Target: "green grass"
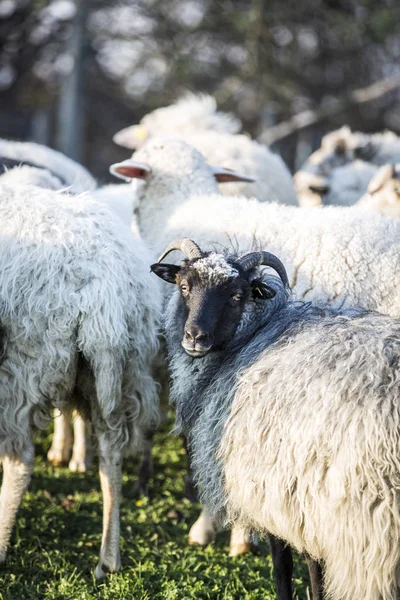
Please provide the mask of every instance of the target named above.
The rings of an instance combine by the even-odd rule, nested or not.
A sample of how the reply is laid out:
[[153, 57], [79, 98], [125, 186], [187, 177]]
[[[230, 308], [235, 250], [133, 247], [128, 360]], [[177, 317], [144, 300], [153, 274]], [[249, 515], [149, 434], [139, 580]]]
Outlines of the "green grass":
[[[42, 434], [38, 438], [36, 465], [30, 488], [23, 501], [12, 538], [6, 564], [0, 567], [0, 600], [112, 600], [124, 599], [145, 600], [209, 599], [232, 600], [271, 600], [276, 598], [273, 581], [272, 562], [266, 545], [262, 543], [258, 557], [251, 554], [233, 559], [228, 557], [229, 534], [225, 533], [219, 535], [216, 543], [205, 550], [188, 546], [186, 542], [189, 528], [199, 514], [199, 506], [190, 504], [183, 496], [183, 481], [185, 470], [185, 454], [180, 440], [168, 433], [171, 426], [171, 420], [157, 436], [154, 449], [155, 475], [151, 485], [151, 499], [139, 499], [134, 496], [134, 487], [136, 480], [135, 463], [133, 459], [126, 460], [123, 481], [123, 498], [121, 506], [121, 543], [122, 567], [120, 572], [101, 585], [96, 585], [92, 574], [98, 557], [102, 524], [102, 505], [98, 477], [95, 467], [87, 474], [74, 474], [65, 469], [55, 469], [47, 464], [45, 456], [50, 444], [50, 433]], [[300, 600], [306, 600], [307, 572], [302, 559], [295, 559], [295, 590]]]

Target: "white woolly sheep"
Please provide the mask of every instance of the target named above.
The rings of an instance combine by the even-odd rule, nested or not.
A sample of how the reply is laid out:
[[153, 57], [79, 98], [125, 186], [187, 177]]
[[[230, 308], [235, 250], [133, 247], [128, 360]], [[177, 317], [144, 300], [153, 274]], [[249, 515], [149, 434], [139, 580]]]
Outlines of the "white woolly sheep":
[[400, 218], [400, 164], [394, 165], [394, 164], [381, 167], [374, 177], [370, 181], [367, 192], [356, 204], [357, 208], [378, 213], [395, 218]]
[[[172, 397], [177, 406], [177, 422], [188, 436], [195, 471], [203, 499], [213, 514], [225, 516], [227, 521], [275, 535], [324, 563], [324, 590], [331, 600], [397, 600], [400, 592], [400, 365], [400, 320], [362, 309], [339, 309], [288, 300], [287, 277], [282, 263], [268, 252], [255, 252], [240, 258], [228, 254], [204, 253], [191, 240], [178, 240], [167, 248], [160, 261], [173, 249], [181, 248], [190, 258], [179, 266], [157, 263], [151, 269], [164, 280], [179, 285], [166, 310], [166, 332], [172, 378]], [[283, 281], [259, 272], [259, 265], [273, 266]]]
[[369, 182], [376, 172], [378, 167], [390, 163], [400, 161], [400, 138], [391, 132], [372, 134], [366, 134], [359, 132], [352, 132], [349, 127], [345, 126], [338, 130], [331, 132], [323, 137], [320, 148], [311, 155], [294, 177], [294, 182], [300, 206], [336, 205], [351, 205], [358, 201], [367, 190]]
[[242, 194], [248, 197], [255, 197], [260, 201], [277, 201], [286, 204], [298, 204], [291, 175], [280, 156], [271, 152], [269, 149], [246, 136], [237, 134], [242, 127], [240, 122], [230, 114], [217, 112], [215, 99], [209, 96], [200, 96], [190, 95], [179, 100], [170, 106], [158, 109], [146, 115], [138, 125], [127, 128], [119, 132], [113, 138], [117, 144], [133, 149], [139, 148], [154, 136], [162, 135], [181, 139], [197, 148], [211, 163], [220, 164], [245, 174], [256, 181], [228, 183], [221, 188], [223, 195], [233, 195]]
[[[110, 207], [137, 236], [138, 231], [132, 216], [133, 210], [132, 205], [133, 197], [131, 185], [109, 185], [94, 189], [96, 182], [84, 168], [67, 157], [47, 147], [28, 142], [15, 142], [0, 140], [0, 170], [4, 171], [0, 176], [0, 182], [11, 185], [34, 185], [48, 189], [57, 190], [65, 189], [69, 192], [83, 192], [88, 185], [92, 198]], [[74, 411], [73, 416], [73, 436], [68, 418], [64, 414], [56, 415], [52, 445], [48, 453], [48, 460], [55, 466], [68, 463], [71, 471], [78, 472], [85, 472], [91, 466], [91, 457], [90, 446], [85, 424], [81, 415]], [[57, 170], [57, 174], [49, 169]]]
[[141, 240], [134, 237], [106, 207], [90, 199], [87, 195], [73, 196], [59, 193], [26, 185], [0, 185], [0, 318], [7, 340], [6, 352], [0, 367], [0, 457], [3, 463], [3, 480], [0, 497], [0, 561], [4, 561], [18, 506], [29, 481], [33, 463], [32, 424], [43, 425], [49, 418], [52, 407], [64, 412], [76, 407], [80, 410], [88, 409], [99, 444], [101, 485], [104, 503], [103, 535], [99, 562], [95, 572], [97, 579], [119, 569], [119, 503], [122, 453], [135, 448], [140, 449], [144, 435], [159, 419], [157, 387], [153, 379], [151, 363], [157, 352], [157, 325], [159, 309], [159, 293], [148, 274], [149, 254]]
[[[55, 412], [53, 441], [47, 456], [49, 461], [55, 466], [68, 463], [69, 469], [74, 472], [85, 472], [91, 467], [92, 457], [89, 436], [87, 429], [88, 425], [77, 411], [73, 411], [72, 416], [73, 434], [68, 416]], [[48, 189], [59, 190], [67, 187], [68, 193], [70, 189], [67, 181], [47, 170], [46, 165], [30, 166], [32, 162], [26, 159], [31, 158], [39, 163], [47, 157], [46, 150], [51, 154], [51, 150], [43, 147], [39, 157], [28, 155], [36, 145], [20, 143], [19, 147], [25, 151], [21, 153], [26, 157], [21, 167], [21, 161], [4, 157], [0, 157], [0, 165], [7, 170], [0, 176], [0, 183], [6, 183], [12, 185], [34, 185]], [[100, 187], [91, 192], [91, 197], [97, 201], [107, 206], [118, 215], [135, 236], [139, 238], [139, 234], [135, 219], [132, 219], [133, 209], [133, 197], [131, 185], [124, 184], [120, 185], [108, 185]], [[146, 438], [143, 449], [143, 457], [139, 471], [137, 491], [147, 495], [148, 491], [148, 482], [152, 472], [151, 440]], [[71, 178], [74, 173], [70, 168], [69, 174]], [[59, 201], [63, 199], [63, 195], [58, 195]], [[73, 162], [65, 157], [67, 162]]]
[[[4, 143], [0, 139], [0, 146], [5, 154], [8, 150], [12, 154], [19, 154], [25, 158], [13, 159], [6, 156], [0, 157], [0, 170], [4, 170], [0, 176], [0, 183], [10, 185], [32, 185], [51, 190], [76, 189], [76, 185], [70, 186], [67, 180], [61, 175], [56, 175], [47, 168], [46, 164], [42, 165], [41, 162], [51, 157], [53, 166], [61, 167], [64, 163], [67, 167], [67, 174], [73, 182], [78, 176], [78, 188], [88, 180], [81, 176], [80, 166], [61, 154], [43, 146], [39, 146], [39, 152], [36, 156], [37, 144], [8, 142]], [[52, 445], [48, 453], [48, 459], [55, 467], [68, 462], [70, 470], [76, 472], [84, 472], [90, 467], [91, 461], [90, 449], [88, 451], [88, 438], [84, 421], [81, 415], [74, 410], [73, 417], [73, 427], [74, 433], [73, 437], [68, 417], [62, 414], [56, 416]], [[32, 160], [36, 160], [36, 166], [32, 166]], [[54, 165], [54, 153], [57, 161]], [[112, 204], [116, 204], [115, 199]]]

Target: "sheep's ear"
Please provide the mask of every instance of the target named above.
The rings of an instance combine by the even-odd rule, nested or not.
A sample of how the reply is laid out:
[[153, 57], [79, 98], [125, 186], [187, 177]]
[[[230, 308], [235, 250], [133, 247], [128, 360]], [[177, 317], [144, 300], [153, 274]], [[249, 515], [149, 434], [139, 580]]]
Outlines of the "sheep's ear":
[[214, 165], [209, 165], [215, 178], [218, 183], [233, 182], [247, 182], [251, 183], [256, 182], [254, 178], [237, 172], [231, 169], [218, 166]]
[[318, 194], [325, 194], [329, 192], [330, 187], [328, 178], [319, 175], [315, 175], [310, 177], [308, 182], [308, 186], [311, 191]]
[[123, 129], [117, 132], [113, 137], [114, 143], [122, 147], [130, 149], [136, 149], [141, 146], [148, 140], [149, 134], [147, 128], [142, 125], [134, 125]]
[[264, 282], [256, 279], [251, 282], [252, 292], [253, 299], [260, 299], [265, 300], [272, 299], [276, 295], [276, 291], [271, 287]]
[[170, 283], [177, 284], [176, 277], [180, 270], [180, 267], [176, 265], [170, 264], [158, 263], [154, 263], [156, 264], [152, 264], [150, 268], [152, 272], [165, 281]]
[[396, 177], [396, 168], [394, 164], [386, 165], [378, 170], [375, 176], [373, 177], [368, 186], [368, 194], [372, 195], [379, 191], [387, 182]]
[[133, 179], [146, 179], [151, 172], [151, 168], [144, 163], [139, 162], [132, 159], [128, 159], [120, 163], [116, 163], [110, 166], [110, 173], [126, 181], [130, 181]]

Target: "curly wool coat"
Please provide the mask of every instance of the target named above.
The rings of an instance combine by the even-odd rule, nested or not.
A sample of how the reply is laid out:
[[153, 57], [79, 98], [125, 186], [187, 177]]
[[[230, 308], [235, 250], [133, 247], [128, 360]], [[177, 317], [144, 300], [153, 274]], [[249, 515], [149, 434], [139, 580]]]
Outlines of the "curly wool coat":
[[[157, 351], [157, 331], [160, 302], [159, 288], [148, 274], [149, 253], [141, 240], [133, 236], [107, 208], [93, 201], [87, 196], [63, 196], [61, 203], [59, 193], [30, 186], [14, 186], [0, 185], [0, 317], [7, 339], [6, 354], [0, 368], [0, 457], [9, 454], [18, 455], [23, 445], [25, 432], [32, 422], [39, 425], [49, 416], [51, 405], [65, 410], [74, 386], [79, 385], [82, 392], [86, 394], [89, 378], [91, 386], [95, 385], [98, 409], [105, 424], [113, 431], [114, 443], [120, 448], [140, 443], [141, 432], [158, 420], [157, 388], [151, 375], [151, 362]], [[81, 369], [82, 359], [90, 368], [90, 378], [86, 369]]]
[[203, 500], [209, 509], [225, 516], [226, 520], [281, 537], [298, 550], [324, 562], [325, 590], [331, 600], [394, 600], [398, 597], [400, 572], [400, 461], [398, 449], [400, 442], [400, 321], [375, 313], [352, 309], [335, 309], [290, 301], [280, 281], [272, 277], [265, 280], [278, 292], [272, 300], [248, 302], [235, 337], [226, 350], [209, 353], [205, 358], [193, 359], [185, 353], [181, 345], [185, 322], [180, 292], [173, 293], [166, 311], [166, 330], [173, 383], [172, 394], [177, 406], [178, 424], [187, 432], [193, 457], [193, 465]]

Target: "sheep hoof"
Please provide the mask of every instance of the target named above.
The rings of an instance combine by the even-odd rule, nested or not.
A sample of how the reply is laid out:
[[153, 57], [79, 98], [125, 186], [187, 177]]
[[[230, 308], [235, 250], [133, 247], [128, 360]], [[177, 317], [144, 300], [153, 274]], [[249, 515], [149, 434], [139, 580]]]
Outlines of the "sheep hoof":
[[4, 547], [4, 549], [0, 549], [0, 564], [2, 564], [6, 561], [6, 557], [7, 551]]
[[72, 457], [72, 458], [69, 463], [69, 470], [72, 472], [84, 473], [86, 472], [90, 469], [91, 465], [91, 460], [88, 458], [85, 459]]
[[235, 557], [243, 555], [253, 551], [253, 547], [252, 544], [248, 543], [238, 543], [240, 544], [231, 545], [229, 551], [229, 556], [231, 557]]
[[111, 561], [115, 563], [112, 567], [105, 562], [99, 562], [95, 570], [95, 577], [97, 582], [100, 582], [107, 578], [108, 575], [118, 572], [120, 568], [120, 560], [118, 559], [115, 561]]
[[259, 550], [257, 543], [258, 539], [254, 534], [252, 535], [247, 531], [241, 527], [234, 526], [231, 531], [230, 543], [229, 556], [234, 557], [240, 556], [250, 552], [256, 554]]
[[188, 540], [189, 545], [196, 545], [200, 546], [205, 547], [214, 541], [216, 537], [216, 533], [215, 529], [205, 526], [203, 521], [202, 523], [199, 518], [194, 524], [191, 528], [189, 533]]
[[70, 457], [70, 449], [65, 447], [57, 449], [52, 447], [48, 452], [47, 457], [48, 461], [55, 467], [63, 466], [63, 464], [67, 464]]

